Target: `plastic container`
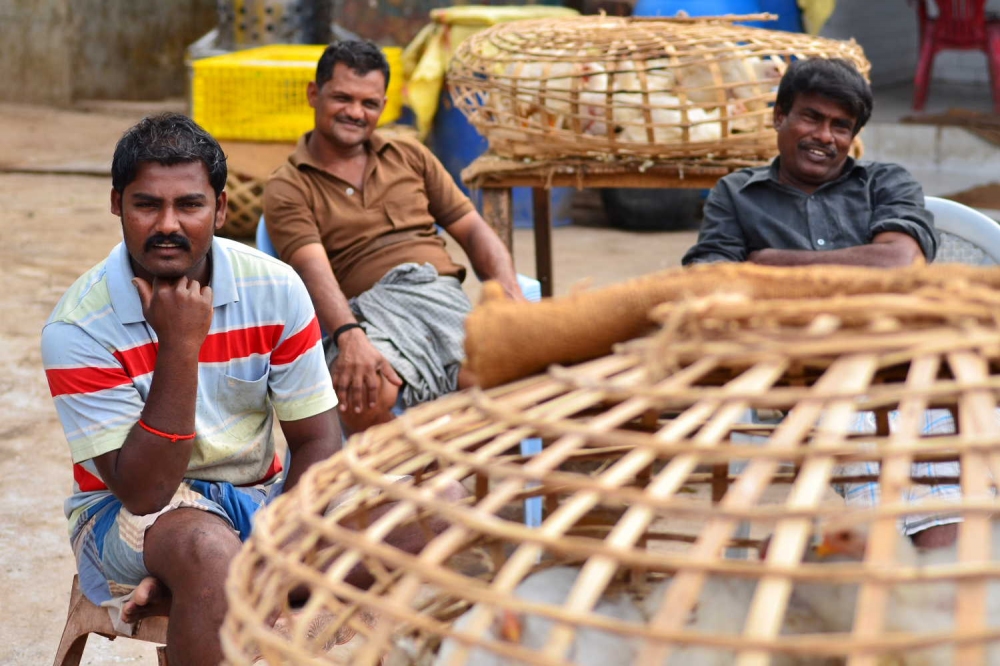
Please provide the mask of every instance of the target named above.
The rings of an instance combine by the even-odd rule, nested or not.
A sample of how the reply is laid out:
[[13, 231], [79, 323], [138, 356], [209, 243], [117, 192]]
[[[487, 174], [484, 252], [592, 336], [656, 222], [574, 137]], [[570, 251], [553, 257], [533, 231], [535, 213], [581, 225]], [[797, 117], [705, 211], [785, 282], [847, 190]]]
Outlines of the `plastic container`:
[[[461, 180], [461, 171], [486, 150], [489, 144], [467, 120], [460, 110], [453, 105], [449, 93], [445, 89], [441, 95], [439, 106], [428, 139], [428, 145], [463, 191], [470, 194]], [[530, 188], [518, 187], [512, 189], [512, 211], [513, 223], [516, 228], [531, 228], [533, 224], [533, 202]], [[571, 224], [570, 207], [573, 188], [557, 187], [550, 190], [550, 215], [553, 226], [565, 226]]]
[[[270, 45], [197, 60], [192, 63], [192, 118], [218, 139], [293, 142], [314, 127], [314, 115], [306, 96], [307, 84], [314, 79], [317, 62], [325, 49], [325, 45]], [[393, 47], [382, 48], [390, 65], [390, 80], [387, 92], [387, 104], [378, 124], [382, 125], [394, 122], [399, 117], [402, 105], [403, 73], [401, 48]]]
[[763, 27], [770, 29], [792, 32], [803, 32], [801, 13], [796, 0], [758, 0], [762, 11], [775, 14], [779, 17], [777, 21], [770, 22], [766, 22]]
[[690, 16], [719, 16], [729, 14], [751, 14], [765, 12], [776, 14], [779, 18], [775, 21], [745, 22], [740, 24], [761, 28], [794, 32], [802, 32], [801, 15], [796, 0], [638, 0], [633, 11], [634, 16], [657, 16], [672, 17], [682, 10]]
[[[673, 17], [680, 11], [684, 11], [690, 16], [720, 16], [730, 14], [751, 14], [760, 13], [762, 9], [760, 0], [638, 0], [633, 11], [633, 16], [650, 16]], [[774, 22], [745, 22], [739, 25], [769, 28]]]

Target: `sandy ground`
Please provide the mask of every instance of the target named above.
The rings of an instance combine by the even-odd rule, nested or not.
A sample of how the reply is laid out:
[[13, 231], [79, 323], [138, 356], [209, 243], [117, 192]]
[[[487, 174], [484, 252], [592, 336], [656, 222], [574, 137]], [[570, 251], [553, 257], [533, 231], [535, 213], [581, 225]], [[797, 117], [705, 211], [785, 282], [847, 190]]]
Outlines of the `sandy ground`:
[[[107, 168], [116, 138], [146, 111], [165, 106], [127, 105], [87, 112], [59, 111], [36, 107], [0, 105], [0, 276], [2, 312], [0, 319], [0, 476], [0, 604], [4, 614], [0, 627], [0, 666], [50, 664], [64, 623], [71, 578], [75, 570], [62, 511], [62, 501], [72, 487], [70, 459], [48, 392], [40, 361], [39, 331], [62, 293], [78, 275], [103, 258], [120, 238], [119, 222], [109, 214], [109, 177], [10, 172], [14, 168], [92, 171]], [[634, 234], [607, 229], [570, 226], [556, 229], [554, 237], [557, 294], [586, 277], [597, 286], [677, 264], [684, 250], [694, 241], [694, 233]], [[112, 642], [92, 636], [83, 659], [83, 664], [156, 663], [153, 646], [123, 639]], [[522, 272], [532, 274], [534, 264], [530, 230], [516, 231], [515, 259]], [[474, 297], [479, 287], [470, 279], [469, 291]]]

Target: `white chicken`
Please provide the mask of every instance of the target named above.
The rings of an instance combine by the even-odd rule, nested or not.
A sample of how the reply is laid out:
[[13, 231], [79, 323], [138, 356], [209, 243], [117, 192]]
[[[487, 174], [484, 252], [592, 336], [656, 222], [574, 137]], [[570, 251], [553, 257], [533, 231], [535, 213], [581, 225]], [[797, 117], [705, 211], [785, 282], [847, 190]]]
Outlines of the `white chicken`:
[[[632, 663], [635, 643], [620, 635], [598, 630], [584, 628], [577, 631], [566, 659], [582, 666], [603, 666]], [[498, 619], [483, 637], [496, 641], [516, 642], [528, 649], [538, 650], [543, 648], [555, 623], [549, 618], [530, 614], [521, 615], [502, 610]], [[560, 606], [566, 601], [579, 573], [579, 569], [571, 567], [553, 567], [528, 576], [514, 589], [513, 596], [526, 601]], [[487, 649], [475, 648], [469, 650], [464, 661], [455, 661], [460, 644], [457, 640], [450, 638], [444, 640], [434, 662], [434, 666], [448, 666], [465, 663], [471, 666], [510, 666], [523, 663], [502, 657]], [[601, 598], [593, 610], [596, 614], [629, 622], [644, 622], [644, 617], [636, 603], [629, 595], [623, 593], [616, 596]], [[452, 627], [457, 631], [466, 630], [472, 619], [475, 607], [461, 616]]]
[[[616, 93], [640, 93], [646, 90], [650, 92], [666, 92], [672, 89], [676, 82], [669, 60], [662, 58], [657, 58], [638, 62], [631, 60], [618, 62], [616, 68], [611, 72], [612, 82], [611, 89]], [[644, 87], [642, 80], [644, 76], [646, 82]]]
[[574, 95], [584, 91], [600, 93], [608, 89], [608, 76], [604, 67], [596, 63], [579, 63], [555, 61], [538, 61], [516, 60], [507, 64], [503, 75], [514, 90], [516, 115], [523, 120], [538, 116], [545, 127], [566, 128], [568, 119], [573, 110]]
[[[735, 635], [741, 633], [745, 626], [757, 584], [756, 579], [740, 578], [712, 577], [706, 579], [692, 617], [685, 629], [708, 635]], [[829, 630], [814, 609], [793, 594], [790, 598], [783, 621], [781, 634], [788, 635], [822, 633]], [[729, 666], [736, 662], [736, 652], [698, 646], [685, 646], [674, 650], [663, 666]], [[824, 657], [795, 656], [779, 654], [772, 657], [771, 666], [825, 666], [834, 662]], [[657, 591], [653, 591], [647, 598], [646, 608], [651, 617], [658, 608], [658, 601], [662, 599], [667, 590]]]
[[[709, 577], [704, 584], [696, 609], [687, 622], [686, 629], [710, 635], [736, 635], [744, 628], [757, 582], [752, 579]], [[567, 659], [580, 666], [604, 666], [635, 663], [642, 640], [618, 634], [582, 627], [577, 629]], [[500, 611], [497, 618], [481, 637], [496, 641], [514, 642], [529, 649], [538, 650], [544, 647], [554, 623], [546, 617]], [[646, 623], [655, 615], [671, 583], [666, 580], [653, 586], [641, 601], [627, 592], [607, 594], [599, 600], [594, 610], [595, 614], [635, 623]], [[528, 576], [513, 592], [516, 598], [559, 606], [567, 599], [580, 570], [570, 567], [555, 567]], [[481, 666], [502, 666], [522, 663], [501, 657], [490, 650], [476, 647], [468, 650], [464, 661], [457, 661], [460, 642], [452, 638], [446, 638], [433, 662], [434, 666], [455, 666], [462, 664]], [[696, 646], [677, 646], [662, 666], [726, 666], [735, 663], [735, 652]], [[823, 621], [809, 604], [804, 603], [793, 595], [786, 610], [782, 634], [804, 634], [828, 631]], [[825, 658], [778, 656], [771, 661], [774, 666], [825, 666], [830, 662]], [[457, 631], [467, 630], [474, 612], [474, 607], [461, 616], [452, 627]]]
[[[895, 584], [890, 587], [885, 630], [918, 634], [953, 631], [956, 608], [957, 584], [950, 581], [930, 581], [932, 582]], [[867, 547], [868, 533], [864, 526], [827, 530], [817, 553], [820, 559], [825, 561], [833, 557], [845, 561], [862, 562]], [[908, 537], [900, 535], [896, 548], [896, 561], [902, 565], [923, 568], [954, 564], [958, 561], [957, 546], [922, 550], [915, 548]], [[893, 656], [901, 666], [928, 666], [954, 663], [953, 646], [947, 644]], [[988, 626], [992, 628], [1000, 627], [1000, 580], [992, 580], [987, 586], [987, 604]], [[1000, 645], [993, 643], [987, 650], [987, 663], [991, 666], [1000, 666]], [[994, 523], [992, 539], [993, 559], [1000, 557], [1000, 523]], [[856, 595], [858, 586], [852, 586]]]
[[664, 144], [679, 143], [684, 140], [683, 126], [688, 126], [688, 142], [706, 142], [719, 140], [722, 135], [719, 109], [706, 110], [700, 107], [690, 106], [686, 108], [686, 123], [682, 111], [680, 100], [674, 95], [662, 91], [648, 94], [649, 121], [648, 126], [652, 128], [652, 139], [647, 128], [646, 97], [635, 93], [619, 93], [614, 96], [614, 121], [620, 129], [618, 140], [622, 142]]
[[726, 102], [739, 102], [738, 110], [745, 115], [734, 114], [733, 127], [739, 131], [751, 131], [765, 128], [769, 123], [766, 112], [769, 102], [765, 94], [773, 90], [787, 67], [783, 60], [775, 56], [760, 57], [733, 46], [734, 55], [688, 64], [678, 69], [677, 82], [689, 100], [702, 105], [720, 105]]

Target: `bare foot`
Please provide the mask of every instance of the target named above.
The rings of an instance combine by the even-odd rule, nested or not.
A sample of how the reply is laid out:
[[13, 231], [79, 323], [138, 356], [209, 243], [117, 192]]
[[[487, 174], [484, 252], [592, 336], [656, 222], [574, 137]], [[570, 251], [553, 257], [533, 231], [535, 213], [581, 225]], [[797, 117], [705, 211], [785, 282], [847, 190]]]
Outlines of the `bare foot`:
[[121, 618], [124, 622], [133, 623], [143, 618], [158, 615], [168, 615], [171, 602], [171, 596], [165, 586], [157, 579], [151, 576], [143, 579], [133, 592], [133, 597], [122, 606]]

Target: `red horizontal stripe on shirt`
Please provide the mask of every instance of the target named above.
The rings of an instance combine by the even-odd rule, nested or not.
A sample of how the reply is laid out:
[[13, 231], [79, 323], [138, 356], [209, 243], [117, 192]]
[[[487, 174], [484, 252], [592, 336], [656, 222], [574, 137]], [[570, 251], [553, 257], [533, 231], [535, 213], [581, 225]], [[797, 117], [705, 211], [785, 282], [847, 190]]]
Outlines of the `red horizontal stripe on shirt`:
[[57, 397], [61, 395], [91, 393], [131, 383], [131, 379], [119, 368], [77, 368], [73, 369], [50, 369], [45, 371], [52, 397]]
[[244, 358], [254, 354], [267, 354], [273, 350], [283, 331], [283, 326], [279, 324], [252, 327], [211, 334], [207, 336], [201, 348], [198, 362], [209, 363], [225, 362], [237, 358]]
[[156, 362], [158, 347], [158, 343], [151, 342], [146, 344], [126, 350], [117, 350], [112, 354], [122, 365], [129, 377], [134, 378], [147, 374], [153, 371]]
[[277, 348], [272, 352], [271, 359], [272, 365], [281, 365], [291, 363], [315, 346], [321, 338], [321, 332], [318, 319], [314, 316], [310, 323], [300, 331], [287, 339]]
[[[151, 342], [128, 350], [117, 350], [112, 355], [121, 363], [122, 368], [101, 368], [91, 367], [64, 369], [51, 369], [46, 371], [52, 397], [67, 394], [90, 393], [130, 383], [132, 379], [153, 372], [156, 363], [158, 344]], [[245, 328], [207, 335], [200, 351], [199, 362], [216, 363], [247, 357], [253, 354], [268, 354], [274, 349], [284, 329], [281, 324]], [[291, 362], [320, 339], [318, 320], [314, 319], [306, 329], [286, 340], [279, 349], [280, 364]]]
[[107, 487], [99, 478], [88, 471], [80, 464], [73, 464], [73, 471], [74, 479], [78, 486], [81, 492], [87, 492], [101, 490], [107, 490]]

